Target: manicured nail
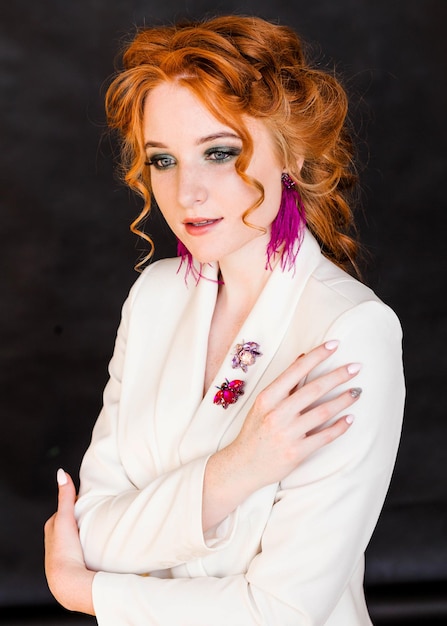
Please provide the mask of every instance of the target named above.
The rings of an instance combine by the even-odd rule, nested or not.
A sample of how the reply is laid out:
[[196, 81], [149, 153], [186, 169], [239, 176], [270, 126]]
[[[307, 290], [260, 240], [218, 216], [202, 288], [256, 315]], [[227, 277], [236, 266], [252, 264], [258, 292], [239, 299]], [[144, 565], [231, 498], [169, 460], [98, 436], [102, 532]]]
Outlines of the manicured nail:
[[354, 416], [352, 414], [345, 416], [345, 420], [348, 424], [352, 424], [354, 421]]
[[362, 392], [362, 388], [356, 387], [355, 388], [351, 388], [349, 391], [350, 395], [354, 398], [358, 398], [361, 394]]
[[63, 485], [67, 484], [68, 480], [66, 475], [63, 469], [61, 468], [59, 468], [57, 472], [57, 482], [59, 486], [63, 486]]
[[339, 345], [339, 341], [337, 340], [331, 340], [327, 342], [324, 345], [327, 350], [331, 351], [335, 350], [338, 346]]
[[348, 373], [352, 375], [357, 373], [361, 370], [362, 366], [360, 363], [352, 363], [348, 365], [347, 368]]

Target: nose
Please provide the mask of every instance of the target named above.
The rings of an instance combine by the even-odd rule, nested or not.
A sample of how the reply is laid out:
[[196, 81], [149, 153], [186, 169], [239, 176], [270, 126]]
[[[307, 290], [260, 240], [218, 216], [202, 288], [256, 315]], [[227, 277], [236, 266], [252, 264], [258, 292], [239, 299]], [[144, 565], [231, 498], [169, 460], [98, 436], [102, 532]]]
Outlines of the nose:
[[177, 197], [179, 204], [185, 208], [189, 208], [204, 203], [208, 195], [204, 173], [200, 171], [200, 168], [191, 166], [182, 166], [177, 168]]

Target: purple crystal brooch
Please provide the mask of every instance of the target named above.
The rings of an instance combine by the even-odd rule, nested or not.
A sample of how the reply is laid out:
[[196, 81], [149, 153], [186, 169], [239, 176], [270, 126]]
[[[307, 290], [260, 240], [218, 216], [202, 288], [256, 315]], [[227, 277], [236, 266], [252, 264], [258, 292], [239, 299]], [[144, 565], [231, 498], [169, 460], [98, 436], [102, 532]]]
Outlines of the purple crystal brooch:
[[248, 366], [254, 364], [257, 357], [262, 355], [259, 349], [260, 345], [255, 342], [250, 341], [248, 342], [244, 342], [235, 346], [233, 359], [232, 360], [232, 367], [236, 368], [240, 367], [244, 372], [247, 372]]

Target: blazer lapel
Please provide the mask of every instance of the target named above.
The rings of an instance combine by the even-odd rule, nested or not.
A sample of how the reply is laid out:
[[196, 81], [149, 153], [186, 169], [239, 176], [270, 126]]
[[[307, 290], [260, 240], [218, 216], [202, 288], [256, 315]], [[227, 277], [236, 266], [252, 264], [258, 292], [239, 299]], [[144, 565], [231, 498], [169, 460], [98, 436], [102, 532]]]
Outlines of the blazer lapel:
[[159, 381], [153, 406], [154, 440], [157, 444], [158, 454], [164, 468], [175, 467], [180, 463], [179, 450], [181, 438], [195, 418], [196, 412], [202, 401], [203, 395], [203, 387], [209, 331], [218, 290], [217, 271], [216, 266], [205, 266], [202, 272], [203, 276], [197, 284], [181, 285], [189, 292], [178, 323], [172, 330], [172, 339], [164, 354], [163, 373]]
[[[238, 337], [233, 338], [232, 349], [226, 356], [213, 383], [204, 398], [198, 403], [199, 389], [203, 389], [203, 364], [205, 360], [208, 332], [212, 314], [209, 309], [209, 302], [206, 303], [206, 317], [208, 324], [205, 328], [199, 328], [203, 339], [191, 349], [200, 350], [202, 369], [197, 367], [194, 375], [198, 377], [198, 381], [189, 380], [191, 387], [195, 389], [194, 402], [197, 402], [197, 407], [179, 445], [180, 458], [182, 463], [202, 455], [213, 452], [221, 446], [224, 437], [230, 427], [232, 432], [238, 431], [259, 390], [257, 386], [261, 378], [269, 383], [287, 366], [281, 361], [279, 370], [271, 366], [289, 328], [299, 300], [309, 277], [318, 263], [321, 254], [318, 244], [307, 230], [296, 261], [295, 270], [283, 272], [278, 263], [273, 271], [257, 302], [245, 322]], [[236, 344], [251, 340], [260, 344], [261, 354], [245, 373], [240, 369], [232, 369], [233, 348]], [[244, 392], [234, 404], [230, 404], [226, 409], [212, 402], [218, 386], [225, 380], [241, 379], [245, 381]], [[270, 380], [267, 372], [270, 368], [272, 373]], [[192, 326], [197, 329], [197, 325], [190, 319]], [[216, 296], [214, 292], [213, 309]]]

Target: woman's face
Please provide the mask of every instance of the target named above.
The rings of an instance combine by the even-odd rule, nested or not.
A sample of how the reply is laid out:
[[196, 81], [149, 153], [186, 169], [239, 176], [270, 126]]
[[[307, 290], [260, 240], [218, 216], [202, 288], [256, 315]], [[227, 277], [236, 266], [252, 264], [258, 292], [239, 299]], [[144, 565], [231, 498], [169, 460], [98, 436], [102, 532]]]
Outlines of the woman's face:
[[247, 173], [263, 184], [265, 192], [264, 202], [247, 217], [249, 222], [264, 229], [265, 233], [243, 223], [242, 215], [259, 198], [259, 192], [240, 178], [235, 169], [235, 161], [242, 148], [242, 140], [232, 129], [213, 117], [190, 90], [174, 83], [167, 82], [159, 85], [146, 97], [144, 113], [144, 137], [154, 197], [169, 226], [197, 260], [204, 262], [221, 261], [227, 256], [237, 254], [240, 260], [252, 258], [257, 249], [264, 257], [270, 234], [270, 226], [278, 211], [281, 198], [281, 174], [283, 170], [276, 154], [271, 136], [263, 122], [254, 118], [246, 118], [246, 123], [253, 140], [254, 151]]

